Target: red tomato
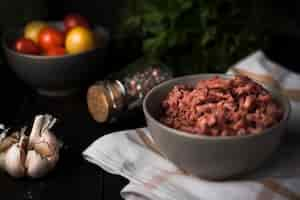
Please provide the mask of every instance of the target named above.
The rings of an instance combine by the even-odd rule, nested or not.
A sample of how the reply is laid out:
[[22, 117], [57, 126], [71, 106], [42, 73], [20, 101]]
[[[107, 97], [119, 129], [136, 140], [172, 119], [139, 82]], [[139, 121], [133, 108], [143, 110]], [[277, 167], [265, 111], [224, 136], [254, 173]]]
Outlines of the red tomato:
[[21, 38], [17, 40], [16, 41], [14, 44], [14, 49], [19, 52], [26, 54], [40, 54], [41, 52], [40, 48], [35, 44], [33, 40], [24, 38]]
[[64, 44], [64, 34], [60, 31], [54, 28], [50, 27], [46, 27], [41, 30], [39, 34], [38, 41], [39, 45], [45, 50], [47, 50], [54, 47], [62, 47]]
[[46, 51], [46, 55], [49, 56], [61, 56], [65, 54], [66, 53], [65, 48], [61, 47], [55, 47], [51, 48]]
[[64, 22], [64, 26], [66, 30], [67, 31], [68, 31], [73, 28], [77, 26], [81, 26], [89, 28], [90, 26], [87, 20], [87, 19], [82, 16], [78, 14], [70, 14], [66, 16], [65, 15]]

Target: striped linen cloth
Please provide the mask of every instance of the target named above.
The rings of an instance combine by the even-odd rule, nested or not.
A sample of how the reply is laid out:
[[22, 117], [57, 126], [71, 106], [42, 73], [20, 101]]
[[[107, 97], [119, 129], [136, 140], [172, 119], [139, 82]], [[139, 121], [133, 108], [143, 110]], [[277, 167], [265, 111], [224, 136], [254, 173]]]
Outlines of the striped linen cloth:
[[[114, 133], [101, 137], [89, 146], [83, 153], [84, 158], [90, 162], [95, 164], [102, 168], [109, 173], [116, 174], [127, 178], [130, 182], [121, 192], [121, 196], [127, 200], [209, 200], [300, 200], [300, 139], [296, 139], [292, 139], [293, 143], [284, 143], [279, 150], [274, 156], [274, 160], [262, 167], [254, 173], [238, 180], [232, 180], [217, 182], [204, 180], [185, 173], [165, 158], [160, 152], [153, 141], [150, 134], [146, 128], [141, 129], [129, 130]], [[228, 70], [229, 75], [233, 73], [246, 75], [259, 82], [271, 84], [281, 89], [283, 93], [289, 97], [292, 105], [292, 111], [289, 123], [289, 131], [297, 133], [297, 123], [300, 123], [300, 76], [287, 70], [275, 63], [269, 60], [262, 51], [257, 51], [232, 67]], [[291, 136], [300, 138], [300, 132], [299, 134], [288, 134]]]
[[150, 134], [146, 128], [143, 129], [129, 130], [109, 134], [100, 138], [90, 145], [83, 153], [84, 158], [88, 161], [97, 165], [106, 171], [126, 178], [131, 182], [121, 190], [121, 196], [127, 200], [220, 200], [300, 200], [300, 145], [283, 145], [274, 157], [274, 160], [252, 174], [238, 180], [218, 181], [208, 181], [185, 173], [179, 169], [172, 163], [163, 157], [153, 141]]

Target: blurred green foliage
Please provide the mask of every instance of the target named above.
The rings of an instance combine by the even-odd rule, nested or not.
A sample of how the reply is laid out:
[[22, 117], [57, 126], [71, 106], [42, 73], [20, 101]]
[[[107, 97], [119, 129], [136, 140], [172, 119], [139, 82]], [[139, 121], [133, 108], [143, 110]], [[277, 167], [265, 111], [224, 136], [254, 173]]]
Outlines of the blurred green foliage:
[[145, 56], [157, 58], [172, 66], [180, 73], [217, 72], [225, 71], [227, 67], [256, 49], [261, 48], [265, 48], [268, 44], [269, 32], [270, 28], [268, 27], [272, 13], [268, 12], [268, 7], [272, 1], [268, 0], [263, 1], [257, 0], [248, 1], [232, 0], [132, 0], [128, 0], [128, 5], [122, 18], [119, 33], [128, 37], [132, 37], [141, 42], [141, 50]]

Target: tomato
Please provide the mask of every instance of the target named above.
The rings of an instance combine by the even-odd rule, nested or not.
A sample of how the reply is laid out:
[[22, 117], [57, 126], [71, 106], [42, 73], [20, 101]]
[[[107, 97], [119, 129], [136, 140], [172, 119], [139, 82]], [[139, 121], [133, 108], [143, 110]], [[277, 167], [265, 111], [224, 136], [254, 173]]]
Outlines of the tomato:
[[65, 48], [61, 47], [53, 47], [51, 48], [46, 51], [46, 55], [49, 56], [60, 56], [65, 55], [66, 51], [65, 53]]
[[41, 30], [42, 29], [46, 27], [48, 25], [44, 22], [40, 21], [33, 21], [29, 23], [25, 26], [24, 31], [24, 36], [25, 38], [33, 40], [37, 45], [38, 42], [38, 36]]
[[26, 38], [20, 38], [16, 40], [14, 44], [14, 49], [18, 52], [26, 54], [40, 54], [41, 52], [40, 48], [31, 40]]
[[84, 27], [78, 26], [69, 31], [67, 34], [65, 44], [66, 51], [71, 54], [75, 54], [87, 51], [93, 49], [95, 46], [95, 38], [93, 32], [89, 29]]
[[78, 14], [70, 14], [66, 16], [65, 15], [64, 22], [64, 26], [66, 31], [68, 31], [73, 28], [77, 26], [81, 26], [89, 28], [90, 26], [87, 20], [87, 19], [82, 16]]
[[45, 50], [55, 47], [61, 46], [61, 48], [64, 44], [64, 34], [60, 31], [52, 27], [46, 27], [41, 30], [39, 34], [38, 41], [39, 45]]

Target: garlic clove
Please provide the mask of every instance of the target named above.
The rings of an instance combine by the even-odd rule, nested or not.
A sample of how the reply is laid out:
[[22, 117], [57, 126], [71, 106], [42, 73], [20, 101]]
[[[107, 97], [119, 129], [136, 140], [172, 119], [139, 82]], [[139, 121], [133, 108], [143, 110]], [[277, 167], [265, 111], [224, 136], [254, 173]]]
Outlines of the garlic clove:
[[26, 160], [25, 165], [27, 169], [27, 175], [33, 178], [38, 178], [43, 176], [48, 172], [52, 169], [51, 168], [47, 159], [48, 158], [43, 157], [38, 153], [34, 150], [29, 150], [31, 151], [28, 151]]
[[5, 129], [0, 135], [0, 169], [6, 170], [5, 169], [5, 161], [6, 151], [14, 144], [18, 143], [20, 135], [20, 133], [19, 132], [15, 132], [13, 133], [9, 136], [7, 136], [7, 132], [8, 133], [10, 129]]
[[57, 138], [51, 131], [47, 130], [42, 133], [40, 141], [45, 142], [49, 145], [49, 147], [53, 150], [59, 149], [61, 146], [61, 145], [58, 139]]
[[7, 172], [12, 176], [17, 178], [19, 177], [23, 177], [25, 174], [25, 169], [24, 165], [25, 159], [25, 153], [24, 149], [21, 149], [19, 145], [20, 144], [13, 144], [7, 151], [5, 155], [5, 160], [4, 165]]
[[52, 116], [48, 114], [46, 114], [45, 116], [44, 114], [44, 119], [45, 119], [42, 130], [40, 131], [42, 132], [46, 130], [50, 130], [55, 124], [57, 121], [57, 119]]
[[38, 115], [35, 119], [33, 125], [32, 130], [29, 137], [29, 147], [31, 147], [36, 143], [38, 143], [42, 141], [45, 141], [49, 143], [53, 143], [53, 146], [56, 146], [57, 141], [58, 143], [57, 139], [54, 134], [52, 134], [49, 130], [53, 127], [56, 122], [56, 118], [55, 118], [50, 115]]
[[6, 152], [12, 145], [17, 143], [18, 141], [15, 139], [11, 137], [7, 137], [5, 138], [1, 141], [0, 142], [0, 169], [5, 169], [5, 160]]
[[7, 137], [6, 137], [1, 141], [0, 142], [0, 152], [4, 152], [5, 151], [11, 146], [16, 143], [18, 143], [18, 142], [17, 138], [16, 138], [9, 136]]
[[34, 144], [34, 146], [33, 150], [37, 153], [43, 158], [46, 158], [48, 162], [48, 166], [50, 170], [51, 169], [54, 168], [59, 159], [59, 147], [53, 145], [46, 142], [39, 142], [41, 143]]
[[29, 136], [29, 147], [32, 147], [34, 143], [38, 143], [40, 139], [41, 131], [43, 127], [44, 121], [44, 116], [42, 115], [38, 115], [37, 117], [36, 115], [32, 128], [32, 130]]
[[45, 149], [46, 145], [44, 145], [44, 150], [49, 150], [49, 152], [43, 152], [42, 155], [47, 155], [48, 160], [50, 165], [54, 168], [59, 159], [59, 151], [62, 146], [63, 145], [61, 141], [57, 139], [57, 137], [50, 131], [45, 131], [43, 135], [42, 136], [42, 141], [46, 142], [47, 146]]
[[5, 159], [4, 163], [6, 171], [12, 176], [17, 178], [22, 177], [25, 175], [25, 168], [26, 150], [28, 139], [28, 138], [24, 133], [25, 129], [22, 129], [20, 135], [21, 135], [20, 140], [18, 143], [14, 144], [8, 148], [5, 154]]
[[52, 154], [55, 152], [55, 148], [47, 143], [45, 142], [42, 142], [38, 143], [34, 144], [34, 145], [33, 149], [38, 153], [44, 157], [48, 157], [53, 155]]

